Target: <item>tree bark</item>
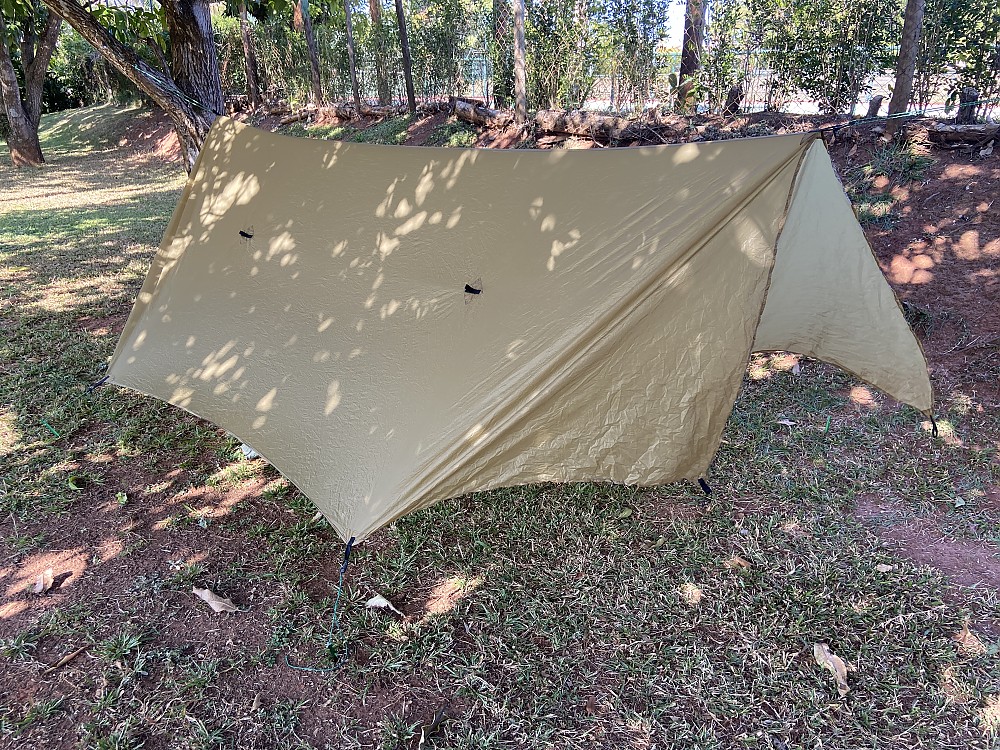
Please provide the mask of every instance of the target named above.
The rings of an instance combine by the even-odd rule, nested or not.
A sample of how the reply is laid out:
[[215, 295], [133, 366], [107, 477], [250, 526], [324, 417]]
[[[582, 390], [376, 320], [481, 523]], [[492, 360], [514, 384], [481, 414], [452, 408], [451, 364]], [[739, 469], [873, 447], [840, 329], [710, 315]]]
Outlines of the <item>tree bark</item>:
[[412, 78], [411, 60], [405, 14], [401, 0], [395, 0], [395, 5], [400, 43], [402, 54], [404, 77], [408, 104], [408, 108], [411, 114], [416, 112], [416, 106], [414, 88]]
[[299, 0], [295, 6], [294, 17], [295, 23], [302, 31], [305, 38], [310, 65], [310, 71], [312, 91], [312, 97], [316, 105], [320, 106], [324, 100], [320, 70], [318, 52], [308, 4], [308, 0]]
[[894, 87], [888, 110], [889, 119], [887, 120], [885, 136], [890, 139], [898, 127], [898, 118], [893, 119], [892, 115], [906, 112], [910, 103], [914, 73], [919, 46], [925, 4], [924, 0], [907, 0], [904, 18], [900, 50], [896, 66]]
[[[222, 110], [222, 95], [210, 27], [206, 46], [204, 34], [208, 3], [204, 0], [188, 0], [182, 3], [164, 1], [164, 11], [169, 6], [173, 12], [166, 14], [171, 46], [185, 48], [173, 51], [173, 59], [180, 59], [187, 72], [184, 79], [171, 80], [145, 62], [134, 50], [120, 42], [95, 20], [88, 11], [74, 0], [41, 0], [47, 7], [60, 15], [113, 66], [162, 108], [171, 120], [178, 135], [187, 170], [191, 170], [211, 125]], [[201, 22], [194, 16], [192, 6], [197, 3], [205, 7]], [[180, 12], [182, 7], [188, 8], [189, 12]]]
[[883, 102], [885, 96], [877, 95], [870, 100], [866, 116], [866, 118], [876, 118]]
[[525, 20], [525, 0], [514, 0], [514, 56], [515, 100], [515, 121], [521, 125], [527, 121], [527, 94], [526, 71]]
[[980, 97], [979, 91], [971, 86], [963, 87], [959, 92], [959, 106], [957, 111], [955, 120], [956, 124], [963, 124], [967, 125], [975, 123], [976, 105]]
[[678, 75], [678, 102], [686, 102], [690, 91], [694, 84], [694, 80], [700, 69], [705, 27], [705, 18], [709, 0], [687, 0], [686, 7], [680, 67]]
[[6, 40], [9, 31], [5, 20], [0, 13], [0, 97], [10, 130], [8, 142], [12, 162], [15, 167], [28, 166], [40, 166], [44, 160], [38, 136], [45, 77], [52, 55], [55, 49], [62, 22], [59, 14], [49, 11], [41, 38], [34, 33], [34, 17], [25, 23], [25, 31], [22, 36], [20, 47], [24, 86], [23, 98]]
[[351, 81], [353, 100], [357, 109], [360, 110], [361, 104], [361, 100], [356, 70], [356, 59], [351, 10], [350, 6], [351, 0], [343, 0], [344, 4], [345, 14], [346, 40], [348, 49], [349, 67], [349, 72]]
[[239, 6], [241, 36], [244, 53], [245, 70], [249, 100], [251, 108], [257, 108], [262, 103], [259, 80], [258, 67], [256, 56], [252, 43], [245, 0], [241, 0]]
[[742, 102], [745, 95], [743, 87], [739, 84], [735, 84], [729, 89], [723, 111], [723, 116], [728, 117], [736, 117], [739, 113]]
[[382, 22], [382, 13], [381, 0], [369, 0], [369, 9], [375, 41], [375, 67], [376, 85], [379, 104], [385, 106], [390, 104], [391, 95], [385, 67], [385, 49]]

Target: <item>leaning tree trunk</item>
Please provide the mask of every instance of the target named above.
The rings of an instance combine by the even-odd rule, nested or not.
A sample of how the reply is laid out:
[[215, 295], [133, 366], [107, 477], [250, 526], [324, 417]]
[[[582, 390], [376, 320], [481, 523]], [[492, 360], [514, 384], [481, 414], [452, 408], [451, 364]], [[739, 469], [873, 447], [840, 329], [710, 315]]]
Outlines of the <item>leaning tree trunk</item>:
[[44, 160], [38, 136], [45, 78], [51, 57], [55, 49], [62, 21], [58, 14], [49, 12], [45, 28], [40, 39], [33, 35], [22, 40], [21, 59], [24, 78], [24, 98], [21, 92], [7, 43], [7, 25], [0, 13], [0, 97], [9, 126], [8, 144], [12, 162], [15, 167], [28, 166], [40, 166]]
[[[205, 138], [216, 117], [222, 113], [222, 94], [208, 17], [208, 0], [177, 0], [163, 3], [164, 10], [171, 9], [166, 15], [174, 62], [179, 62], [185, 73], [181, 75], [175, 70], [176, 82], [169, 79], [146, 63], [135, 51], [117, 40], [83, 7], [74, 0], [41, 0], [47, 7], [60, 15], [113, 66], [162, 108], [171, 120], [179, 139], [186, 167], [190, 171], [193, 167]], [[194, 5], [203, 6], [203, 12], [195, 12]]]
[[319, 57], [308, 4], [308, 0], [298, 0], [295, 9], [295, 17], [296, 25], [300, 27], [305, 37], [310, 64], [312, 95], [316, 106], [322, 105], [324, 99], [320, 74]]
[[907, 0], [899, 55], [897, 61], [895, 82], [888, 110], [889, 119], [887, 119], [885, 137], [890, 138], [896, 132], [898, 120], [891, 116], [906, 112], [910, 102], [915, 68], [918, 51], [925, 4], [924, 0]]
[[257, 60], [252, 43], [245, 0], [241, 0], [239, 7], [241, 36], [244, 53], [245, 70], [247, 85], [248, 96], [251, 108], [257, 108], [261, 103], [261, 99]]

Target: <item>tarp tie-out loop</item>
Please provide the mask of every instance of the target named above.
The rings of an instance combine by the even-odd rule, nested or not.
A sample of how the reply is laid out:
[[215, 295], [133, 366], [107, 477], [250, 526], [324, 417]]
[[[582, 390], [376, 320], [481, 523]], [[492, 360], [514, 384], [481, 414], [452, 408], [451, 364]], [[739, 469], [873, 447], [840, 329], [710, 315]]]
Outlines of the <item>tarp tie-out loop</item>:
[[939, 434], [938, 426], [935, 419], [932, 415], [930, 418], [932, 425], [932, 429], [931, 433], [933, 438], [938, 438]]
[[292, 664], [286, 652], [284, 659], [286, 666], [299, 671], [314, 672], [322, 673], [335, 671], [341, 668], [347, 661], [349, 657], [349, 647], [342, 628], [339, 615], [339, 606], [343, 591], [344, 579], [350, 560], [350, 555], [356, 538], [352, 536], [346, 544], [343, 560], [339, 570], [339, 580], [333, 608], [331, 626], [328, 632], [324, 648], [329, 655], [332, 651], [335, 631], [343, 647], [339, 659], [331, 667], [314, 667]]
[[700, 477], [698, 479], [698, 483], [700, 487], [706, 496], [711, 496], [712, 492], [710, 485], [706, 482], [704, 478]]

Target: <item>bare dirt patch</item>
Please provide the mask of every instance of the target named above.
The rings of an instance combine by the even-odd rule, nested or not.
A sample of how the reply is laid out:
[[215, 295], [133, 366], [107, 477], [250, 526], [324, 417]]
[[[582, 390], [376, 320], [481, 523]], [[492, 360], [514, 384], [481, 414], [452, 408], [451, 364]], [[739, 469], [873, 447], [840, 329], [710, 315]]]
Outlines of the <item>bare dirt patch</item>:
[[150, 155], [167, 162], [176, 162], [180, 160], [181, 154], [179, 142], [175, 131], [167, 115], [156, 107], [147, 117], [131, 118], [118, 143], [118, 147]]

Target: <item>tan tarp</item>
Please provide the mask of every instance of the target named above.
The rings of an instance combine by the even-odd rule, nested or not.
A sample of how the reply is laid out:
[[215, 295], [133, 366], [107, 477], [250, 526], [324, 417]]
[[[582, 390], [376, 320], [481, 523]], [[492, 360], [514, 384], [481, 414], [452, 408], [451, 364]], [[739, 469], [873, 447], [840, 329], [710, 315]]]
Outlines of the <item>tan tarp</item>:
[[821, 141], [799, 135], [645, 148], [591, 151], [501, 151], [387, 147], [279, 137], [220, 118], [208, 139], [122, 335], [110, 367], [110, 381], [159, 397], [226, 428], [257, 450], [314, 501], [345, 539], [364, 536], [405, 513], [471, 491], [542, 481], [605, 480], [646, 485], [702, 476], [713, 458], [752, 350], [791, 350], [837, 364], [906, 403], [927, 411], [932, 399], [924, 358], [858, 226]]

